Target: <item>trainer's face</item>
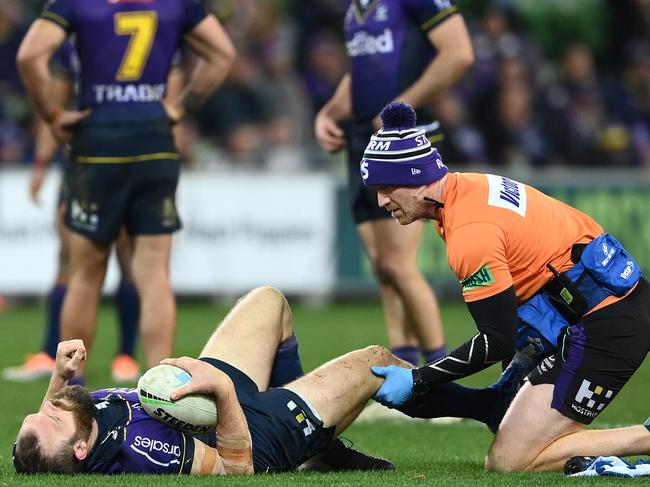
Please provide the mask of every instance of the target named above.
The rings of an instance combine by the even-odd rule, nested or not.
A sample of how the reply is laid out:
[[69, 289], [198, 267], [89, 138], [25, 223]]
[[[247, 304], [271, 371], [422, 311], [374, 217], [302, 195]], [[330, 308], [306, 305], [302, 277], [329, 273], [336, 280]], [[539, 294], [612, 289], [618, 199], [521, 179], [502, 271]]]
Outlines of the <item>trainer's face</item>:
[[396, 220], [402, 225], [407, 225], [425, 216], [421, 205], [416, 197], [417, 188], [389, 186], [378, 186], [377, 191], [378, 205], [385, 208], [391, 215]]

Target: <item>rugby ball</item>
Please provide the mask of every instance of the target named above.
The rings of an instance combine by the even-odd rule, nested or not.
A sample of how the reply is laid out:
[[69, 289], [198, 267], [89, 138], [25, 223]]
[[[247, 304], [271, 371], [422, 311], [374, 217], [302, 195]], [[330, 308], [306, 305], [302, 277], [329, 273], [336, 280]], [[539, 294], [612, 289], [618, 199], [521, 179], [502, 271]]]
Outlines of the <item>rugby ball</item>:
[[154, 367], [145, 372], [138, 381], [137, 389], [140, 403], [145, 412], [155, 419], [175, 429], [194, 435], [201, 434], [214, 429], [217, 421], [217, 411], [215, 402], [211, 397], [200, 395], [188, 395], [176, 401], [170, 401], [170, 394], [175, 390], [188, 384], [192, 379], [190, 374], [181, 368], [172, 365], [163, 364]]

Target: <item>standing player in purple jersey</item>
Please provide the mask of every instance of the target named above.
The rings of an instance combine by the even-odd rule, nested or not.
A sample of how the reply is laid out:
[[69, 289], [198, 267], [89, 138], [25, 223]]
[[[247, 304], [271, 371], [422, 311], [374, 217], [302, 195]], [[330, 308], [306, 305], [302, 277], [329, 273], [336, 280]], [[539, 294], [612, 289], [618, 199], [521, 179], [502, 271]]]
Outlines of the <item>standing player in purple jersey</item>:
[[[281, 292], [270, 286], [253, 290], [236, 304], [206, 343], [197, 360], [186, 357], [163, 361], [186, 369], [192, 376], [191, 384], [174, 392], [173, 400], [192, 393], [212, 395], [217, 403], [217, 431], [193, 435], [178, 431], [146, 414], [139, 403], [137, 391], [130, 389], [109, 389], [89, 393], [79, 386], [66, 386], [86, 356], [82, 340], [62, 341], [57, 354], [57, 366], [39, 412], [25, 417], [14, 448], [14, 467], [21, 473], [140, 473], [221, 475], [283, 472], [302, 466], [306, 470], [385, 470], [394, 468], [390, 462], [347, 448], [335, 437], [351, 423], [384, 380], [371, 375], [368, 365], [406, 364], [381, 347], [374, 346], [352, 352], [331, 361], [304, 376], [292, 323], [291, 309]], [[189, 425], [184, 425], [184, 430], [195, 430]]]
[[[416, 258], [423, 231], [422, 224], [401, 227], [381, 208], [376, 205], [377, 197], [374, 189], [364, 187], [359, 174], [359, 165], [369, 138], [379, 126], [378, 114], [385, 105], [394, 100], [406, 101], [418, 110], [418, 118], [433, 144], [443, 136], [437, 132], [438, 125], [429, 109], [430, 101], [449, 87], [473, 64], [473, 49], [462, 17], [450, 0], [352, 0], [345, 16], [345, 35], [350, 67], [333, 96], [316, 116], [315, 131], [318, 142], [326, 150], [334, 152], [348, 145], [349, 191], [353, 216], [380, 288], [389, 342], [394, 354], [416, 365], [422, 352], [426, 363], [446, 355], [446, 350], [439, 310], [435, 297], [417, 266]], [[346, 135], [341, 127], [342, 123], [351, 124]]]
[[[65, 161], [61, 164], [63, 174], [56, 213], [56, 228], [59, 241], [59, 247], [56, 279], [47, 301], [46, 327], [43, 347], [38, 353], [32, 354], [20, 365], [3, 369], [2, 377], [7, 380], [20, 382], [29, 381], [51, 376], [54, 369], [56, 351], [60, 336], [60, 314], [69, 278], [69, 231], [63, 223], [67, 190], [66, 176], [69, 169], [69, 163]], [[137, 292], [130, 276], [131, 242], [125, 232], [121, 232], [120, 236], [115, 245], [117, 259], [120, 269], [121, 279], [115, 295], [115, 302], [118, 313], [120, 336], [120, 346], [111, 366], [111, 378], [117, 383], [134, 382], [139, 378], [139, 366], [135, 358], [135, 347], [137, 336], [139, 309], [139, 302]], [[50, 68], [53, 76], [51, 96], [59, 100], [62, 106], [70, 106], [77, 93], [79, 69], [79, 61], [72, 40], [64, 43], [53, 56]], [[49, 127], [39, 116], [35, 119], [35, 156], [29, 190], [33, 202], [39, 205], [39, 194], [46, 175], [47, 166], [56, 156], [60, 148], [60, 143], [54, 136]]]
[[[61, 335], [63, 339], [80, 338], [90, 347], [95, 335], [98, 303], [111, 243], [116, 240], [123, 225], [134, 240], [132, 272], [140, 299], [140, 335], [147, 365], [152, 366], [171, 353], [176, 314], [175, 302], [169, 283], [169, 262], [172, 234], [181, 227], [176, 210], [175, 195], [180, 167], [179, 157], [172, 138], [171, 125], [200, 104], [225, 78], [235, 56], [234, 48], [218, 21], [194, 0], [49, 0], [40, 18], [33, 23], [18, 52], [18, 66], [28, 93], [38, 111], [59, 139], [70, 143], [72, 166], [65, 223], [71, 230], [71, 277], [62, 312]], [[79, 111], [68, 111], [50, 96], [51, 77], [47, 62], [69, 35], [74, 35], [81, 66]], [[164, 102], [167, 78], [174, 56], [182, 40], [188, 44], [200, 58], [181, 94], [169, 103]]]

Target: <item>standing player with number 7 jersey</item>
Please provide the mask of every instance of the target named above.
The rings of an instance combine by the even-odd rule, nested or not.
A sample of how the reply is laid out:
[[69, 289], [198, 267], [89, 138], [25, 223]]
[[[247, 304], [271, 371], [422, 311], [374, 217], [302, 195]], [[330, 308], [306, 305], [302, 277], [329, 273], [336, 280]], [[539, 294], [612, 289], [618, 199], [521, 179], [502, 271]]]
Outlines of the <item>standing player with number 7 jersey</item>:
[[[199, 105], [225, 79], [234, 59], [235, 51], [229, 38], [216, 19], [194, 0], [50, 0], [25, 37], [17, 55], [18, 67], [29, 96], [40, 114], [60, 140], [70, 143], [72, 165], [65, 223], [71, 230], [71, 277], [62, 312], [61, 333], [63, 341], [80, 337], [89, 347], [95, 335], [98, 305], [111, 243], [116, 240], [122, 224], [134, 238], [132, 273], [141, 301], [140, 330], [146, 363], [149, 368], [171, 354], [176, 315], [175, 301], [169, 283], [169, 262], [172, 233], [181, 228], [174, 201], [181, 163], [171, 134], [171, 126]], [[68, 36], [74, 36], [80, 59], [80, 111], [67, 111], [50, 96], [51, 78], [47, 63]], [[163, 104], [167, 78], [175, 53], [184, 40], [200, 58], [179, 98]]]

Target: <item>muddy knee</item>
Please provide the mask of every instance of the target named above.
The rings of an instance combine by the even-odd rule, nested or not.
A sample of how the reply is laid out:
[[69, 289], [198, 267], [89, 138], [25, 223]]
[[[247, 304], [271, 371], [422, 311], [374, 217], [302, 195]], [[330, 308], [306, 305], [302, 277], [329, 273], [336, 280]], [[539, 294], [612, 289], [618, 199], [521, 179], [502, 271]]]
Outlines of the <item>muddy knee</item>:
[[378, 345], [372, 345], [357, 351], [359, 358], [370, 366], [384, 366], [396, 363], [396, 359], [385, 347]]
[[272, 304], [277, 302], [278, 306], [288, 307], [288, 303], [283, 293], [275, 287], [269, 285], [267, 286], [261, 286], [254, 288], [238, 300], [237, 303], [238, 304], [246, 300], [255, 300], [260, 302]]

